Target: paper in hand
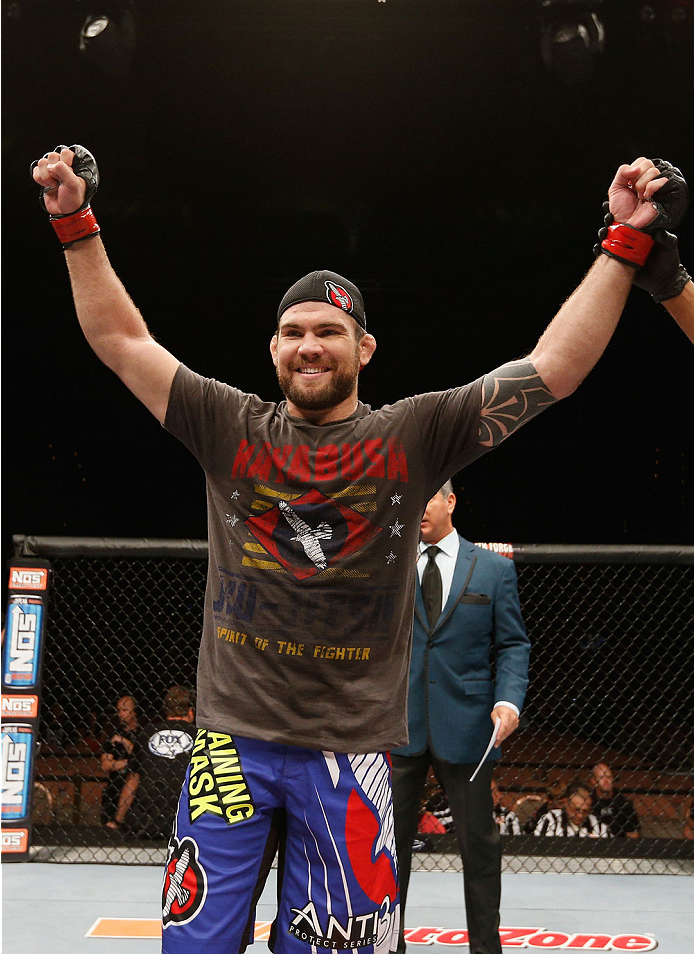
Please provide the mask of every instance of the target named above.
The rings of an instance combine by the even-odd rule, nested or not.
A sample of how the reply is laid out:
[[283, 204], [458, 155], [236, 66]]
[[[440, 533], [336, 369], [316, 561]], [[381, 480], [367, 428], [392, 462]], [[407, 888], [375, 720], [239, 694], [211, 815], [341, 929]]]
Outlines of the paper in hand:
[[497, 716], [491, 738], [485, 751], [475, 771], [469, 780], [471, 782], [474, 780], [486, 758], [493, 746], [498, 736], [501, 723], [501, 719]]

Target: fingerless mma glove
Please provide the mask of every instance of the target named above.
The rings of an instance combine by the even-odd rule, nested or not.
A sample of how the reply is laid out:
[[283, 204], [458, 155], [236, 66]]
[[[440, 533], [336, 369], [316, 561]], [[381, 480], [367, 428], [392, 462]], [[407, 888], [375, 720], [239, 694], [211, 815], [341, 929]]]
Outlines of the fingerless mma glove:
[[[690, 277], [680, 262], [677, 239], [668, 229], [676, 227], [681, 221], [688, 207], [689, 191], [681, 171], [665, 160], [655, 159], [656, 167], [668, 180], [656, 194], [653, 204], [658, 214], [645, 230], [637, 230], [630, 227], [615, 225], [613, 216], [609, 211], [609, 202], [603, 203], [604, 225], [598, 232], [598, 243], [594, 247], [595, 256], [602, 253], [620, 260], [639, 270], [633, 283], [649, 293], [657, 303], [680, 294]], [[639, 262], [648, 239], [653, 249]]]
[[[75, 174], [84, 179], [86, 186], [85, 196], [81, 206], [71, 214], [50, 214], [50, 221], [64, 249], [70, 248], [74, 243], [99, 233], [100, 229], [90, 205], [91, 199], [97, 191], [99, 183], [99, 174], [95, 157], [82, 145], [75, 144], [69, 147], [58, 145], [54, 151], [58, 153], [68, 147], [74, 154], [72, 169]], [[44, 194], [46, 190], [42, 189], [40, 195], [41, 206], [45, 209]], [[34, 162], [31, 167], [32, 172], [38, 162]]]
[[646, 262], [654, 243], [653, 238], [644, 231], [632, 227], [623, 223], [614, 223], [613, 216], [611, 224], [601, 231], [604, 233], [600, 245], [600, 249], [603, 253], [624, 263], [635, 269], [641, 268]]

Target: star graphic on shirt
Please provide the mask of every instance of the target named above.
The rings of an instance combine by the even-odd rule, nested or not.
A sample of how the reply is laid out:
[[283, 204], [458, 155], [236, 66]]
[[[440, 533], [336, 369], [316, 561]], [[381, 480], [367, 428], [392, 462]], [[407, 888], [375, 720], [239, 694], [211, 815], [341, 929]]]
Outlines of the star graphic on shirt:
[[227, 513], [226, 516], [226, 521], [232, 528], [238, 523], [239, 519], [236, 515], [231, 515]]
[[386, 557], [386, 561], [388, 564], [392, 564], [397, 558], [395, 554], [391, 551]]
[[402, 495], [398, 494], [395, 494], [391, 496], [391, 503], [394, 507], [394, 505], [398, 505], [401, 503]]
[[238, 499], [240, 495], [238, 491], [239, 490], [233, 490], [235, 491], [231, 494], [230, 498], [232, 501]]
[[394, 524], [388, 526], [391, 530], [391, 538], [397, 535], [398, 537], [402, 536], [400, 531], [404, 528], [404, 524], [399, 523], [396, 517], [396, 520]]

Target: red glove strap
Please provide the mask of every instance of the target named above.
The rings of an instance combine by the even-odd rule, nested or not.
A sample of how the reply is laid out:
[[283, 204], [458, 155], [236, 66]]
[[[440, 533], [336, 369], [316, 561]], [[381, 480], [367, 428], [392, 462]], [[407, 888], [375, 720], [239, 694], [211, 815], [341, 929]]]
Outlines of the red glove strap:
[[602, 249], [610, 255], [631, 265], [639, 267], [644, 265], [647, 259], [654, 242], [653, 238], [648, 234], [622, 223], [616, 223], [608, 227], [608, 234], [601, 244]]
[[51, 223], [64, 248], [69, 247], [72, 243], [99, 233], [100, 230], [91, 207], [87, 207], [72, 214], [63, 217], [51, 219]]

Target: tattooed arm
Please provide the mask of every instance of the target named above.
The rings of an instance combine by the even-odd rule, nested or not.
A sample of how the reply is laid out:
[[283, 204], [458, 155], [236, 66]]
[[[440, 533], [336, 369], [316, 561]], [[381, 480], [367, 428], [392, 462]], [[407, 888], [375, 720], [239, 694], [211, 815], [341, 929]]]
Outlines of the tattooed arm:
[[532, 363], [527, 358], [508, 363], [496, 369], [485, 376], [483, 383], [479, 444], [489, 447], [495, 447], [518, 428], [556, 400], [543, 382]]

